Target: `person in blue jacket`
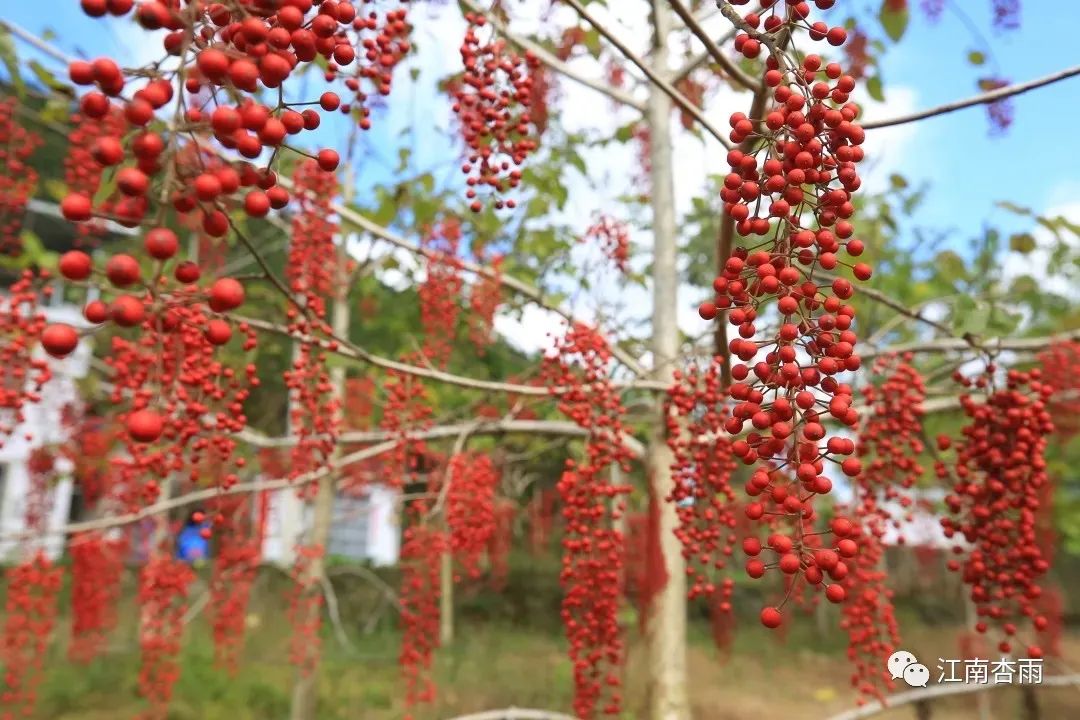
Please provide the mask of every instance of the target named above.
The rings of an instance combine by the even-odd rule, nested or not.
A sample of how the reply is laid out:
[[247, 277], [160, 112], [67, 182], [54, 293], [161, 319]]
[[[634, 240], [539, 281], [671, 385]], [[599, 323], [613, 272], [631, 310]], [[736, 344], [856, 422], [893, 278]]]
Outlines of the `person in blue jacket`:
[[204, 531], [209, 527], [205, 519], [205, 514], [200, 511], [194, 511], [189, 516], [184, 526], [177, 535], [175, 546], [175, 558], [193, 565], [208, 558], [209, 554], [209, 542]]

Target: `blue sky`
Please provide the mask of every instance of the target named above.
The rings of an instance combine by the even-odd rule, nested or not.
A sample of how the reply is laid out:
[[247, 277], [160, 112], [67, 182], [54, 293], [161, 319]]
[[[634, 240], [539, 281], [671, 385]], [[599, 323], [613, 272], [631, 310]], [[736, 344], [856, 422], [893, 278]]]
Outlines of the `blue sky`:
[[[913, 179], [932, 181], [934, 188], [922, 215], [928, 221], [976, 230], [993, 211], [993, 200], [1004, 199], [1039, 208], [1065, 200], [1080, 181], [1080, 176], [1066, 159], [1071, 148], [1074, 158], [1080, 144], [1068, 129], [1080, 114], [1080, 78], [1038, 90], [1015, 99], [1015, 123], [1004, 137], [989, 139], [984, 108], [975, 108], [920, 123], [917, 141], [907, 148], [899, 168]], [[887, 85], [913, 90], [919, 107], [934, 105], [973, 93], [981, 70], [966, 64], [965, 51], [982, 45], [952, 11], [933, 24], [916, 9], [903, 42], [890, 48], [881, 65]], [[1073, 30], [1080, 24], [1080, 3], [1046, 3], [1027, 0], [1021, 30], [1001, 33], [989, 29], [989, 0], [962, 3], [993, 49], [992, 56], [1001, 72], [1013, 81], [1031, 79], [1080, 62]], [[38, 34], [50, 27], [56, 34], [55, 43], [69, 53], [81, 50], [90, 55], [131, 52], [130, 34], [113, 22], [91, 19], [74, 10], [75, 0], [63, 0], [71, 3], [73, 12], [42, 12], [43, 3], [7, 3], [4, 17]], [[434, 119], [423, 96], [433, 91], [433, 78], [429, 77], [418, 89], [402, 82], [404, 93], [414, 96], [414, 101], [399, 104], [369, 134], [368, 144], [391, 166], [397, 163], [396, 147], [406, 142], [399, 134], [402, 127], [448, 126], [445, 119]], [[444, 168], [453, 156], [447, 141], [436, 133], [415, 133], [415, 155], [420, 166]], [[361, 181], [382, 182], [392, 173], [383, 163], [367, 163]], [[420, 17], [421, 43], [449, 42], [426, 29]], [[331, 133], [345, 132], [345, 121], [330, 125]]]
[[[1080, 145], [1070, 127], [1080, 115], [1080, 77], [1014, 98], [1015, 122], [1004, 137], [990, 138], [985, 108], [979, 107], [920, 122], [897, 147], [884, 146], [887, 169], [900, 171], [915, 183], [930, 182], [933, 188], [919, 214], [919, 224], [959, 229], [958, 241], [978, 232], [987, 221], [1007, 231], [1027, 229], [1025, 222], [993, 206], [1000, 199], [1042, 210], [1063, 207], [1080, 191], [1080, 176], [1073, 167]], [[975, 93], [977, 78], [994, 69], [1013, 81], [1031, 79], [1080, 62], [1072, 31], [1080, 22], [1080, 3], [1026, 2], [1021, 30], [1001, 34], [990, 29], [988, 0], [963, 2], [984, 38], [975, 37], [954, 13], [948, 12], [935, 24], [927, 20], [912, 1], [912, 21], [901, 44], [891, 47], [882, 60], [887, 106], [901, 98], [897, 112], [939, 104]], [[446, 131], [450, 123], [446, 101], [436, 94], [436, 75], [456, 69], [458, 33], [441, 22], [425, 22], [425, 15], [438, 9], [420, 6], [412, 11], [420, 47], [440, 46], [425, 55], [428, 66], [438, 66], [439, 73], [426, 72], [415, 85], [399, 70], [393, 105], [366, 135], [365, 145], [378, 159], [365, 161], [358, 177], [361, 200], [366, 188], [390, 181], [398, 161], [398, 147], [411, 146], [414, 170], [433, 170], [441, 182], [457, 183], [456, 150]], [[72, 12], [42, 12], [43, 3], [8, 3], [3, 16], [33, 32], [55, 31], [54, 43], [69, 53], [122, 55], [147, 51], [131, 44], [142, 32], [113, 21], [93, 20], [75, 11], [76, 0], [62, 0], [72, 5]], [[348, 120], [338, 117], [317, 134], [327, 143], [348, 133]], [[975, 69], [964, 60], [969, 49], [985, 50], [983, 39], [991, 45], [991, 62]], [[20, 54], [34, 54], [20, 43]], [[879, 115], [893, 114], [888, 106]]]
[[[1014, 98], [1015, 121], [1004, 137], [989, 138], [985, 107], [973, 108], [919, 123], [917, 137], [907, 148], [899, 169], [911, 178], [931, 181], [934, 187], [919, 217], [927, 223], [977, 232], [986, 219], [1003, 226], [1019, 224], [1012, 216], [993, 207], [995, 200], [1007, 200], [1039, 210], [1061, 205], [1080, 192], [1080, 175], [1075, 166], [1080, 153], [1080, 141], [1070, 127], [1080, 111], [1080, 77]], [[886, 54], [882, 66], [887, 88], [894, 84], [915, 90], [917, 107], [935, 106], [974, 93], [979, 73], [992, 65], [974, 68], [965, 61], [966, 50], [979, 48], [964, 24], [950, 11], [935, 25], [915, 11], [906, 37]], [[991, 45], [1000, 71], [1013, 82], [1037, 78], [1080, 62], [1074, 29], [1080, 21], [1080, 3], [1027, 0], [1020, 30], [998, 34], [990, 30], [989, 0], [973, 0], [962, 2]]]

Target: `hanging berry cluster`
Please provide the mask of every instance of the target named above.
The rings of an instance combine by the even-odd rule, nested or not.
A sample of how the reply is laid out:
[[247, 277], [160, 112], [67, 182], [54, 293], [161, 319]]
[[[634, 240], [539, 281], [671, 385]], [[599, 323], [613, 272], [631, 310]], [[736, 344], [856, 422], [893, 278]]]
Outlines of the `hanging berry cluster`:
[[883, 691], [891, 691], [895, 686], [887, 666], [888, 657], [901, 645], [899, 628], [895, 615], [892, 590], [886, 587], [887, 574], [882, 566], [885, 548], [882, 539], [882, 525], [876, 521], [865, 521], [849, 536], [859, 545], [859, 553], [846, 562], [850, 572], [839, 582], [845, 591], [846, 601], [842, 607], [841, 627], [848, 636], [848, 658], [854, 664], [850, 682], [860, 695], [859, 704], [863, 704], [868, 696], [883, 701]]
[[495, 534], [497, 527], [497, 519], [495, 505], [497, 489], [501, 479], [498, 469], [489, 455], [476, 453], [461, 453], [450, 458], [446, 499], [446, 521], [449, 534], [449, 545], [454, 557], [468, 576], [474, 578], [480, 575], [479, 563]]
[[[127, 132], [127, 122], [121, 109], [113, 106], [105, 116], [96, 119], [77, 112], [71, 118], [71, 129], [67, 135], [68, 145], [64, 160], [64, 179], [69, 192], [88, 198], [94, 198], [99, 191], [106, 168], [111, 166], [124, 155], [120, 139]], [[76, 225], [75, 247], [93, 247], [104, 233], [104, 224], [96, 218]], [[105, 198], [95, 212], [102, 216], [115, 214], [114, 204], [125, 196], [115, 190], [110, 196]]]
[[23, 245], [21, 235], [27, 204], [37, 187], [38, 174], [27, 162], [41, 143], [40, 137], [28, 131], [17, 123], [14, 116], [18, 101], [14, 96], [0, 101], [0, 255], [16, 256], [21, 253]]
[[127, 534], [121, 533], [114, 537], [103, 536], [100, 532], [74, 536], [69, 546], [71, 558], [71, 606], [72, 610], [71, 639], [68, 650], [69, 659], [84, 664], [91, 662], [105, 649], [108, 635], [117, 625], [117, 608], [129, 545]]
[[437, 367], [445, 368], [450, 359], [461, 309], [460, 301], [463, 285], [461, 260], [458, 255], [461, 232], [460, 223], [453, 217], [441, 222], [437, 228], [425, 236], [422, 246], [426, 251], [426, 276], [418, 290], [421, 313], [421, 323], [424, 334], [424, 352], [427, 360]]
[[1047, 407], [1052, 417], [1056, 433], [1065, 438], [1071, 438], [1080, 432], [1080, 341], [1063, 341], [1052, 345], [1039, 353], [1038, 359], [1044, 383], [1054, 388], [1054, 392], [1047, 401]]
[[27, 269], [9, 287], [5, 296], [0, 298], [0, 409], [5, 410], [0, 415], [0, 446], [25, 420], [24, 410], [27, 405], [35, 403], [40, 399], [42, 387], [54, 376], [47, 359], [36, 356], [35, 349], [39, 340], [43, 340], [47, 327], [43, 312], [39, 308], [39, 299], [51, 297], [52, 287], [39, 287], [49, 277], [47, 272], [42, 272], [40, 279]]
[[731, 450], [730, 440], [723, 431], [725, 413], [723, 409], [722, 364], [718, 358], [703, 370], [691, 365], [685, 372], [676, 371], [673, 384], [668, 390], [667, 408], [667, 442], [673, 453], [673, 492], [666, 500], [675, 504], [679, 522], [676, 532], [688, 561], [689, 599], [714, 596], [717, 589], [714, 580], [715, 572], [726, 567], [738, 538], [735, 530], [739, 515], [735, 494], [729, 482], [736, 465]]
[[884, 502], [898, 502], [903, 506], [910, 506], [912, 499], [902, 490], [912, 488], [924, 472], [918, 460], [924, 449], [922, 439], [922, 404], [925, 399], [924, 381], [918, 371], [910, 365], [911, 357], [884, 356], [874, 363], [873, 374], [886, 376], [880, 386], [869, 385], [862, 390], [866, 404], [870, 409], [860, 433], [855, 454], [866, 461], [863, 470], [854, 480], [854, 496], [850, 511], [856, 522], [851, 538], [860, 546], [858, 554], [845, 562], [849, 572], [840, 580], [847, 599], [843, 607], [841, 626], [849, 636], [848, 656], [854, 666], [850, 682], [860, 695], [860, 703], [869, 697], [881, 700], [883, 691], [894, 689], [894, 684], [885, 662], [901, 642], [890, 589], [886, 587], [886, 574], [881, 566], [884, 556], [883, 536], [889, 522], [900, 528], [899, 519], [891, 516]]
[[223, 496], [215, 501], [214, 522], [218, 540], [213, 562], [213, 570], [210, 585], [212, 617], [211, 624], [215, 646], [215, 660], [218, 666], [234, 674], [238, 669], [246, 625], [246, 617], [251, 588], [257, 574], [261, 558], [262, 535], [251, 502], [256, 496]]
[[[440, 610], [440, 559], [448, 551], [447, 536], [429, 523], [416, 522], [405, 529], [401, 559], [403, 568], [401, 592], [401, 607], [402, 638], [399, 660], [406, 686], [405, 706], [411, 708], [418, 704], [434, 702], [436, 688], [430, 673], [434, 652], [439, 646]], [[406, 720], [412, 720], [411, 714], [406, 716]]]
[[618, 619], [623, 581], [624, 537], [613, 524], [625, 510], [625, 498], [630, 486], [611, 482], [610, 471], [614, 465], [628, 472], [630, 456], [622, 442], [624, 409], [617, 391], [610, 379], [612, 352], [604, 339], [595, 329], [576, 322], [556, 344], [556, 353], [545, 357], [542, 375], [550, 387], [567, 389], [558, 399], [559, 410], [588, 432], [584, 458], [579, 462], [569, 461], [557, 487], [562, 502], [565, 525], [561, 581], [564, 591], [562, 613], [574, 675], [574, 713], [584, 720], [595, 717], [596, 713], [618, 714], [622, 703], [620, 671], [624, 650]]
[[591, 241], [598, 244], [607, 258], [611, 261], [619, 272], [625, 274], [629, 272], [630, 235], [628, 226], [624, 223], [604, 214], [587, 229], [581, 241]]
[[140, 572], [138, 595], [141, 613], [139, 638], [142, 660], [138, 681], [140, 695], [148, 701], [149, 707], [144, 715], [147, 720], [164, 720], [180, 670], [178, 661], [183, 630], [183, 619], [188, 607], [188, 593], [195, 573], [188, 564], [164, 554], [154, 554]]
[[910, 364], [912, 357], [908, 355], [902, 358], [885, 356], [874, 362], [873, 371], [874, 376], [884, 375], [885, 379], [879, 386], [869, 385], [862, 389], [866, 405], [870, 410], [860, 434], [855, 454], [864, 460], [862, 472], [856, 477], [854, 483], [859, 491], [859, 503], [854, 510], [865, 523], [876, 517], [875, 524], [890, 522], [899, 530], [900, 518], [892, 518], [884, 507], [883, 502], [894, 502], [907, 509], [914, 503], [911, 494], [907, 493], [925, 473], [919, 460], [925, 449], [922, 437], [922, 406], [925, 399], [925, 384], [919, 371]]
[[479, 14], [465, 13], [468, 27], [460, 49], [465, 72], [463, 79], [451, 85], [452, 107], [458, 118], [467, 149], [467, 158], [461, 169], [467, 176], [468, 189], [465, 195], [472, 201], [471, 210], [479, 212], [483, 207], [477, 191], [486, 187], [496, 196], [495, 208], [516, 207], [515, 199], [501, 199], [502, 193], [519, 185], [522, 175], [520, 167], [528, 156], [537, 149], [538, 144], [532, 128], [531, 106], [535, 99], [533, 75], [540, 62], [530, 51], [521, 57], [511, 50], [506, 41], [492, 36], [486, 41], [481, 39], [487, 27], [487, 20]]
[[[1055, 390], [1043, 381], [1038, 368], [1027, 372], [1007, 370], [1003, 387], [994, 387], [995, 366], [989, 363], [985, 373], [973, 379], [957, 374], [953, 377], [964, 386], [985, 393], [985, 402], [977, 402], [972, 394], [961, 395], [962, 409], [969, 420], [956, 447], [955, 483], [945, 502], [953, 516], [941, 519], [946, 536], [967, 542], [953, 549], [964, 558], [948, 562], [951, 570], [960, 571], [977, 612], [976, 632], [986, 635], [992, 626], [1005, 635], [998, 645], [1002, 653], [1010, 653], [1024, 618], [1031, 619], [1035, 630], [1043, 630], [1049, 621], [1035, 611], [1035, 603], [1043, 593], [1039, 581], [1049, 568], [1049, 559], [1042, 554], [1037, 537], [1037, 520], [1045, 487], [1049, 482], [1044, 454], [1053, 425], [1045, 403]], [[1042, 657], [1039, 646], [1027, 646], [1027, 657]], [[936, 468], [940, 477], [948, 476], [948, 470], [941, 464]]]
[[[298, 210], [292, 221], [287, 270], [290, 289], [302, 308], [288, 307], [289, 331], [297, 336], [309, 336], [326, 331], [327, 303], [333, 287], [338, 263], [337, 250], [334, 241], [340, 227], [331, 209], [331, 203], [338, 190], [337, 179], [310, 160], [299, 164], [293, 179], [298, 202]], [[340, 421], [338, 409], [339, 401], [332, 397], [332, 388], [326, 363], [326, 352], [311, 342], [300, 343], [291, 368], [285, 374], [285, 382], [290, 391], [290, 428], [298, 440], [293, 450], [289, 477], [296, 477], [326, 465], [333, 451]]]
[[294, 582], [290, 585], [285, 597], [288, 605], [287, 615], [292, 631], [290, 642], [290, 662], [297, 667], [301, 675], [309, 676], [317, 666], [320, 655], [322, 642], [320, 632], [322, 616], [323, 594], [319, 589], [311, 587], [311, 583], [319, 582], [318, 578], [307, 581], [310, 576], [309, 568], [311, 563], [322, 557], [324, 549], [317, 546], [296, 546], [296, 559], [293, 569]]
[[29, 559], [8, 569], [5, 577], [7, 592], [0, 661], [4, 668], [3, 685], [0, 691], [0, 720], [14, 720], [32, 715], [36, 699], [36, 690], [42, 678], [48, 645], [55, 623], [58, 596], [62, 583], [62, 568], [55, 566], [42, 551], [37, 551]]
[[[818, 54], [806, 54], [795, 67], [786, 53], [767, 57], [763, 79], [774, 104], [761, 119], [732, 114], [730, 139], [737, 144], [756, 136], [763, 141], [755, 152], [730, 151], [721, 200], [748, 247], [737, 247], [714, 282], [716, 300], [700, 306], [701, 317], [712, 320], [722, 309], [739, 332], [727, 348], [735, 359], [729, 395], [735, 402], [724, 428], [734, 436], [750, 425], [750, 433], [732, 443], [732, 451], [745, 465], [759, 464], [747, 489], [758, 499], [746, 508], [749, 519], [780, 518], [785, 527], [769, 540], [781, 573], [789, 577], [788, 592], [809, 578], [814, 589], [823, 587], [823, 574], [807, 541], [813, 531], [815, 497], [829, 492], [832, 483], [825, 473], [826, 463], [836, 463], [847, 476], [858, 476], [861, 463], [851, 456], [855, 444], [825, 435], [826, 416], [852, 428], [858, 422], [850, 387], [835, 376], [861, 367], [851, 327], [855, 310], [845, 302], [855, 294], [852, 282], [844, 278], [822, 278], [820, 273], [848, 265], [839, 255], [861, 256], [864, 244], [854, 237], [852, 196], [861, 183], [855, 166], [863, 157], [864, 130], [854, 122], [860, 109], [848, 99], [856, 83], [837, 63], [825, 63]], [[808, 23], [810, 39], [841, 47], [846, 40], [846, 30], [809, 20], [809, 2], [772, 7], [765, 17], [753, 11], [743, 18], [750, 31], [737, 34], [734, 47], [750, 59], [761, 54], [763, 35], [787, 29], [797, 33]], [[763, 337], [759, 334], [760, 316], [774, 303], [780, 325]], [[835, 536], [835, 545], [845, 559], [853, 556], [858, 546], [850, 537]], [[761, 622], [775, 628], [783, 622], [779, 607], [766, 607]], [[856, 279], [868, 280], [872, 269], [862, 262], [850, 267]], [[790, 480], [775, 484], [772, 468], [789, 468]], [[833, 0], [814, 0], [819, 9], [832, 6]], [[830, 598], [843, 594], [837, 584]]]
[[495, 314], [501, 302], [502, 268], [504, 256], [499, 253], [490, 258], [487, 266], [491, 273], [478, 276], [470, 289], [469, 302], [470, 307], [469, 322], [469, 336], [478, 353], [482, 355], [493, 340]]

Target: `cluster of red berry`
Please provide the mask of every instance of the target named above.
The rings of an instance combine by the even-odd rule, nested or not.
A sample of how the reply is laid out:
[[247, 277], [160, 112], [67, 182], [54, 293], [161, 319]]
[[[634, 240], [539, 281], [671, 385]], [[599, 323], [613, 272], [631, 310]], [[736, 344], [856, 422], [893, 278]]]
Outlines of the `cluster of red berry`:
[[[538, 144], [531, 127], [530, 107], [534, 99], [533, 74], [540, 62], [530, 51], [521, 57], [510, 49], [505, 40], [493, 37], [485, 42], [482, 38], [488, 21], [482, 16], [470, 13], [465, 16], [469, 25], [460, 50], [465, 73], [462, 79], [452, 85], [453, 111], [457, 114], [469, 154], [461, 169], [467, 176], [468, 189], [466, 195], [472, 202], [471, 209], [478, 212], [484, 207], [478, 196], [478, 188], [488, 187], [496, 196], [519, 185], [522, 175], [520, 167], [528, 155], [537, 149]], [[495, 202], [495, 208], [516, 207], [513, 199], [503, 200], [500, 196]]]
[[38, 174], [27, 162], [41, 143], [40, 137], [21, 126], [14, 117], [18, 99], [10, 97], [0, 101], [0, 255], [19, 255], [23, 247], [21, 235], [27, 204], [37, 186]]
[[[952, 471], [955, 485], [945, 501], [953, 516], [941, 519], [946, 536], [966, 541], [953, 549], [963, 560], [950, 559], [949, 570], [959, 571], [969, 590], [979, 618], [974, 629], [982, 635], [993, 625], [1004, 634], [998, 650], [1009, 653], [1025, 619], [1030, 621], [1036, 631], [1044, 630], [1049, 620], [1036, 612], [1035, 604], [1043, 592], [1039, 582], [1051, 564], [1038, 543], [1038, 522], [1045, 486], [1049, 484], [1045, 451], [1053, 426], [1046, 404], [1055, 388], [1043, 382], [1040, 369], [1023, 372], [1008, 369], [1002, 387], [994, 387], [996, 367], [990, 362], [985, 373], [973, 379], [956, 372], [955, 379], [967, 388], [973, 388], [984, 396], [985, 402], [978, 402], [972, 393], [961, 396], [962, 408], [969, 421], [962, 431]], [[1027, 657], [1042, 657], [1042, 650], [1036, 645], [1027, 646]], [[939, 461], [936, 469], [940, 478], [949, 477], [949, 468]]]
[[[821, 273], [847, 265], [837, 253], [859, 256], [864, 247], [854, 236], [852, 195], [861, 184], [855, 165], [863, 158], [864, 131], [854, 122], [860, 110], [849, 98], [856, 82], [839, 67], [810, 52], [795, 66], [785, 52], [768, 54], [763, 80], [774, 104], [761, 119], [732, 114], [730, 140], [737, 145], [754, 136], [762, 140], [757, 151], [731, 150], [726, 158], [731, 169], [721, 191], [724, 209], [749, 247], [737, 247], [714, 282], [717, 299], [700, 306], [701, 317], [712, 320], [723, 310], [738, 332], [727, 348], [739, 362], [733, 365], [729, 396], [735, 401], [724, 427], [729, 434], [740, 435], [748, 423], [751, 431], [731, 444], [734, 455], [747, 465], [758, 464], [747, 490], [756, 499], [745, 509], [750, 520], [781, 518], [786, 526], [765, 543], [777, 554], [776, 564], [753, 560], [753, 577], [774, 566], [788, 577], [788, 596], [799, 578], [825, 590], [830, 600], [841, 601], [845, 593], [839, 582], [847, 568], [840, 558], [852, 558], [858, 549], [846, 520], [834, 522], [835, 548], [820, 545], [823, 536], [814, 532], [814, 498], [829, 492], [833, 483], [825, 473], [826, 463], [836, 463], [847, 476], [858, 476], [861, 466], [852, 441], [839, 437], [826, 438], [826, 416], [852, 428], [858, 420], [851, 387], [838, 381], [835, 375], [860, 368], [852, 322], [855, 312], [845, 301], [854, 295], [853, 284], [843, 277], [821, 280]], [[748, 59], [760, 55], [766, 35], [784, 29], [800, 33], [808, 24], [810, 37], [839, 47], [846, 39], [845, 29], [809, 21], [810, 2], [768, 4], [766, 15], [751, 11], [744, 19], [750, 31], [737, 34], [734, 46]], [[778, 329], [759, 340], [762, 315], [773, 302], [780, 319]], [[782, 619], [778, 607], [766, 607], [761, 620], [768, 627], [779, 627]], [[872, 274], [868, 265], [857, 263], [850, 267], [856, 279], [865, 280]], [[834, 0], [814, 0], [819, 10], [831, 6]], [[761, 543], [748, 537], [754, 557]], [[838, 583], [823, 583], [826, 574]]]
[[557, 397], [559, 410], [588, 432], [584, 458], [579, 462], [569, 461], [557, 487], [561, 499], [564, 524], [562, 573], [560, 577], [564, 590], [562, 617], [569, 643], [574, 677], [574, 709], [576, 716], [587, 720], [599, 712], [617, 714], [622, 704], [620, 668], [625, 650], [618, 619], [623, 583], [624, 537], [614, 524], [625, 511], [625, 498], [630, 486], [612, 482], [611, 468], [617, 466], [628, 471], [630, 456], [622, 441], [625, 411], [618, 392], [610, 379], [612, 352], [600, 332], [577, 322], [567, 329], [565, 336], [556, 343], [556, 353], [544, 358], [543, 376], [550, 387], [567, 389]]
[[468, 576], [474, 578], [480, 575], [480, 560], [488, 549], [494, 537], [497, 527], [496, 495], [501, 479], [498, 469], [489, 454], [465, 453], [450, 457], [448, 477], [449, 486], [446, 496], [446, 519], [450, 551]]

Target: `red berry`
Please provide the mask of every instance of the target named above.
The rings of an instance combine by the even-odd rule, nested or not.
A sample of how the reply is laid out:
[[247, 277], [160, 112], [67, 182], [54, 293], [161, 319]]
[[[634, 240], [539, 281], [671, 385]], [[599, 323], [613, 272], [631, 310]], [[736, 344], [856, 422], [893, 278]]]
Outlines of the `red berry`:
[[760, 616], [760, 620], [765, 627], [772, 629], [778, 628], [782, 622], [782, 616], [779, 610], [773, 607], [767, 607], [762, 610]]
[[198, 265], [191, 261], [185, 261], [178, 264], [174, 272], [176, 280], [184, 284], [190, 284], [198, 281], [201, 275], [201, 271]]
[[78, 342], [78, 335], [74, 328], [66, 324], [58, 323], [47, 326], [43, 331], [41, 337], [43, 347], [48, 354], [57, 358], [67, 357], [76, 347]]
[[145, 318], [145, 304], [140, 300], [130, 295], [121, 295], [115, 299], [109, 308], [109, 315], [113, 322], [122, 327], [134, 327], [142, 323]]
[[164, 431], [164, 419], [157, 413], [150, 410], [139, 410], [129, 415], [126, 424], [128, 432], [132, 439], [141, 443], [149, 443], [158, 439]]
[[324, 149], [319, 151], [317, 158], [318, 163], [321, 169], [328, 172], [336, 170], [339, 164], [340, 160], [339, 154], [335, 151], [331, 149]]
[[69, 280], [78, 281], [85, 280], [90, 276], [92, 268], [92, 261], [89, 255], [81, 251], [73, 250], [65, 253], [61, 257], [58, 264], [58, 268], [62, 276]]
[[110, 258], [106, 266], [106, 275], [112, 284], [118, 287], [127, 287], [139, 281], [140, 277], [140, 268], [138, 262], [134, 257], [124, 254], [119, 254]]
[[155, 259], [164, 260], [171, 258], [177, 253], [179, 241], [175, 233], [171, 230], [167, 228], [155, 228], [148, 232], [144, 242], [148, 254]]
[[90, 219], [92, 211], [92, 207], [91, 200], [84, 195], [78, 194], [69, 194], [61, 202], [61, 211], [65, 219], [74, 222], [80, 222]]
[[108, 318], [108, 309], [104, 302], [99, 300], [95, 300], [88, 303], [85, 307], [83, 313], [84, 317], [90, 322], [94, 324], [100, 324], [105, 322]]
[[208, 342], [214, 345], [223, 345], [229, 342], [232, 332], [229, 323], [219, 319], [213, 319], [208, 324], [205, 336]]
[[216, 312], [223, 312], [237, 308], [243, 304], [245, 297], [243, 285], [233, 278], [221, 278], [214, 282], [209, 291], [209, 307]]

